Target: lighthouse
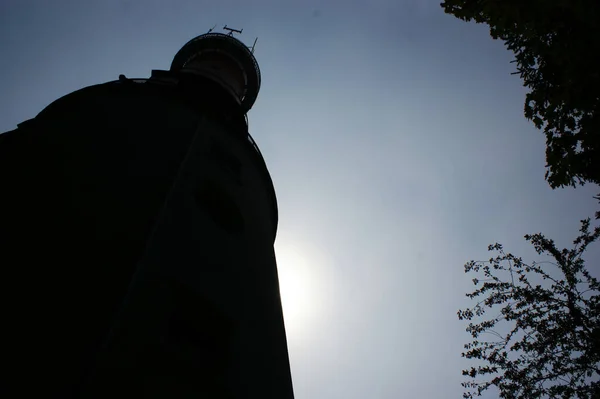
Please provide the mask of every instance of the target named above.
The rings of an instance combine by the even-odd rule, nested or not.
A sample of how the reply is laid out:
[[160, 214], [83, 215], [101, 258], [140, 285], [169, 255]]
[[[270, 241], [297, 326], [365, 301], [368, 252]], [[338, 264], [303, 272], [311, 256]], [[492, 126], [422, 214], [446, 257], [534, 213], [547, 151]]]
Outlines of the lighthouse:
[[234, 36], [243, 32], [225, 26], [222, 33], [212, 30], [187, 42], [174, 56], [169, 70], [153, 70], [149, 78], [119, 77], [113, 81], [86, 87], [57, 99], [35, 117], [0, 135], [0, 262], [3, 272], [3, 361], [8, 365], [0, 389], [18, 393], [17, 397], [102, 398], [119, 396], [166, 398], [294, 398], [274, 250], [278, 219], [276, 195], [266, 164], [248, 129], [247, 113], [257, 101], [262, 76], [253, 49]]

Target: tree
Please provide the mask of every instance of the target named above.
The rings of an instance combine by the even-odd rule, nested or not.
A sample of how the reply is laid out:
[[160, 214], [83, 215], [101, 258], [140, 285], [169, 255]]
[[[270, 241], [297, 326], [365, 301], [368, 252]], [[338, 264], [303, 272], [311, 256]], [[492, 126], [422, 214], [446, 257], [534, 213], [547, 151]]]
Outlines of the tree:
[[600, 1], [596, 0], [445, 0], [441, 4], [445, 12], [460, 19], [489, 25], [492, 38], [503, 40], [508, 49], [514, 53], [517, 71], [529, 91], [526, 96], [524, 110], [525, 115], [539, 129], [543, 128], [546, 138], [546, 179], [552, 187], [574, 186], [588, 182], [600, 184], [600, 56]]
[[477, 288], [466, 296], [478, 301], [474, 307], [458, 311], [458, 319], [469, 321], [467, 329], [473, 340], [464, 346], [463, 356], [476, 362], [476, 366], [462, 372], [469, 379], [462, 384], [465, 389], [464, 398], [472, 398], [492, 387], [497, 387], [501, 398], [563, 398], [600, 398], [600, 282], [586, 270], [582, 256], [587, 247], [600, 237], [600, 226], [590, 231], [590, 219], [581, 220], [581, 229], [572, 249], [559, 250], [553, 241], [540, 233], [524, 236], [540, 255], [549, 255], [552, 261], [527, 264], [520, 258], [505, 252], [500, 244], [489, 245], [488, 250], [498, 254], [487, 261], [471, 261], [465, 264], [465, 272], [477, 275], [472, 281]]

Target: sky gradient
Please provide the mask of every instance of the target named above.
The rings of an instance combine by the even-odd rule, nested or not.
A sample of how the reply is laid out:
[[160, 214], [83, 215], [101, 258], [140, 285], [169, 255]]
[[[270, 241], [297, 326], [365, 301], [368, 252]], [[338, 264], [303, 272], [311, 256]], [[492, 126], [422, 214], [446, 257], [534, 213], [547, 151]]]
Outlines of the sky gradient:
[[594, 215], [598, 187], [551, 190], [544, 180], [544, 137], [523, 116], [524, 89], [501, 42], [490, 39], [487, 27], [465, 23], [443, 13], [438, 0], [332, 1], [196, 1], [121, 0], [52, 1], [4, 0], [0, 4], [0, 132], [10, 130], [60, 97], [85, 86], [118, 79], [119, 73], [134, 78], [149, 77], [152, 69], [168, 69], [177, 50], [190, 39], [216, 25], [245, 29], [239, 38], [249, 44], [258, 36], [255, 54], [262, 71], [262, 89], [249, 117], [249, 127], [270, 169], [278, 198], [280, 221], [276, 245], [295, 393], [297, 399], [428, 398], [462, 397], [460, 369], [467, 365], [459, 356], [468, 336], [455, 311], [470, 304], [463, 294], [473, 286], [462, 270], [466, 260], [489, 258], [486, 245], [498, 241], [528, 261], [537, 259], [522, 237], [527, 233], [543, 232], [566, 247], [577, 233], [580, 219]]

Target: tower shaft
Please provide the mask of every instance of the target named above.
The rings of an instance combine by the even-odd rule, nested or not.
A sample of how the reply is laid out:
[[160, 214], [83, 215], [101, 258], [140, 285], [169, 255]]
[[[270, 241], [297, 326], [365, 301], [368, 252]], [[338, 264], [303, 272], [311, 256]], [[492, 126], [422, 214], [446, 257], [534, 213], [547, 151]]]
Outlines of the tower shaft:
[[84, 88], [54, 102], [33, 119], [22, 123], [16, 130], [0, 135], [0, 180], [1, 184], [0, 263], [4, 269], [6, 326], [3, 331], [3, 359], [11, 366], [1, 389], [16, 389], [23, 397], [42, 393], [44, 397], [105, 397], [123, 393], [132, 397], [293, 398], [293, 394], [273, 244], [277, 226], [277, 206], [273, 186], [263, 158], [247, 130], [245, 112], [258, 94], [249, 90], [247, 72], [238, 73], [238, 98], [215, 77], [189, 72], [200, 65], [193, 63], [166, 71], [154, 71], [151, 79], [126, 79]]

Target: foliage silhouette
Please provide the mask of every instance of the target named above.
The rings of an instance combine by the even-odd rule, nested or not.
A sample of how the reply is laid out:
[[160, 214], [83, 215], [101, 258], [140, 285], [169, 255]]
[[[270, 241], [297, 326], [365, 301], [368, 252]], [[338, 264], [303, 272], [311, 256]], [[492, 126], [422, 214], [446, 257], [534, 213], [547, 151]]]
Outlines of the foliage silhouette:
[[[600, 226], [590, 230], [590, 219], [581, 220], [581, 229], [572, 249], [559, 250], [553, 241], [540, 233], [524, 236], [540, 255], [549, 255], [554, 261], [527, 264], [520, 258], [504, 251], [501, 244], [490, 245], [488, 250], [498, 254], [487, 261], [471, 261], [465, 264], [465, 272], [477, 275], [472, 281], [477, 288], [466, 296], [479, 302], [473, 307], [458, 311], [458, 319], [469, 321], [467, 329], [473, 340], [464, 346], [463, 357], [474, 360], [479, 364], [461, 372], [470, 379], [462, 384], [465, 389], [464, 398], [472, 398], [494, 386], [498, 389], [501, 398], [600, 398], [600, 282], [586, 270], [582, 256], [587, 247], [600, 237]], [[556, 274], [546, 270], [549, 265]], [[540, 283], [531, 282], [535, 277]]]
[[445, 0], [441, 4], [445, 12], [463, 20], [488, 24], [492, 38], [503, 40], [507, 48], [514, 53], [518, 74], [529, 91], [526, 96], [524, 110], [525, 115], [539, 129], [543, 129], [546, 137], [546, 179], [552, 188], [582, 184], [589, 182], [600, 184], [600, 56], [600, 2], [596, 0]]

